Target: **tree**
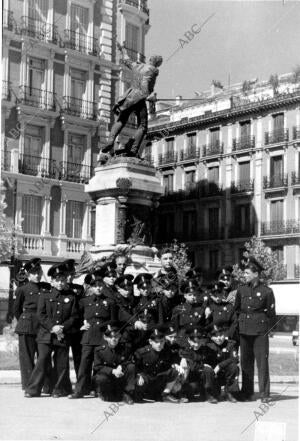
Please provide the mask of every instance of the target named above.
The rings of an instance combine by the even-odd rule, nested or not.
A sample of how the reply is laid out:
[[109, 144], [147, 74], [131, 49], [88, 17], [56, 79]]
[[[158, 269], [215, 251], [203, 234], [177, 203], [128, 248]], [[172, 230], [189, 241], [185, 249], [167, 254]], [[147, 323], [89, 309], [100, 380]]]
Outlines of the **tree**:
[[[0, 262], [10, 259], [13, 252], [15, 256], [21, 251], [21, 247], [20, 240], [17, 234], [12, 234], [15, 229], [15, 233], [19, 232], [19, 228], [15, 228], [14, 224], [12, 219], [7, 219], [5, 212], [7, 205], [4, 200], [5, 196], [3, 189], [0, 193]], [[2, 182], [1, 187], [3, 188]]]
[[[282, 261], [278, 261], [277, 254], [271, 250], [271, 248], [265, 245], [265, 244], [259, 237], [253, 236], [250, 241], [245, 243], [245, 251], [243, 254], [244, 259], [243, 259], [242, 263], [246, 263], [250, 256], [255, 258], [262, 266], [264, 269], [261, 274], [261, 278], [268, 284], [272, 282], [272, 281], [281, 280], [285, 277], [285, 268]], [[233, 275], [239, 282], [244, 283], [243, 270], [237, 263], [233, 268]]]
[[166, 246], [172, 250], [174, 258], [173, 262], [174, 266], [177, 271], [177, 274], [180, 281], [184, 278], [186, 273], [191, 267], [191, 263], [188, 257], [188, 247], [183, 243], [179, 243], [177, 239], [173, 239], [172, 243], [167, 245]]

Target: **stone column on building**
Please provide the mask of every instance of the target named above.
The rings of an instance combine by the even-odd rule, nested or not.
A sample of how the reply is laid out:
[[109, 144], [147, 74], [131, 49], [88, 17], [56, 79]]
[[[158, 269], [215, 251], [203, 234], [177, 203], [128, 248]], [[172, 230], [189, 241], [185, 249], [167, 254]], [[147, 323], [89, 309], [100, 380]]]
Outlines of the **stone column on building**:
[[52, 245], [51, 241], [50, 224], [50, 212], [51, 196], [47, 195], [44, 195], [44, 206], [43, 213], [44, 219], [42, 231], [42, 235], [44, 236], [44, 251], [46, 255], [52, 255]]

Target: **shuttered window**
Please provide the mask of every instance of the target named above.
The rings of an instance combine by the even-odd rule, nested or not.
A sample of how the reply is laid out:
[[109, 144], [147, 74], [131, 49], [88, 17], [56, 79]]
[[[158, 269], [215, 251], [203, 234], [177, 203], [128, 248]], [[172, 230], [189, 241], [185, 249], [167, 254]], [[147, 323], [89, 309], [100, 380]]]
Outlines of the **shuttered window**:
[[79, 164], [81, 164], [83, 159], [85, 147], [85, 136], [83, 135], [79, 135], [69, 134], [68, 151], [68, 162]]
[[22, 214], [23, 220], [22, 229], [25, 234], [35, 234], [40, 235], [42, 226], [42, 197], [34, 196], [24, 195], [22, 199]]
[[215, 183], [217, 186], [219, 183], [219, 167], [209, 167], [207, 172], [208, 174], [208, 182], [211, 183]]
[[77, 5], [72, 4], [71, 7], [71, 31], [74, 31], [80, 33], [85, 34], [87, 33], [88, 25], [88, 9]]
[[82, 236], [83, 213], [83, 203], [81, 202], [69, 200], [66, 205], [66, 233], [67, 237], [74, 238], [81, 238]]
[[270, 167], [270, 175], [271, 179], [276, 178], [281, 178], [283, 175], [283, 156], [273, 156], [272, 158], [271, 156]]
[[239, 163], [239, 180], [242, 181], [250, 181], [250, 161], [245, 161], [247, 162], [243, 162]]
[[275, 201], [271, 201], [270, 212], [271, 222], [282, 222], [283, 220], [283, 200], [277, 200]]
[[126, 48], [137, 52], [139, 47], [139, 31], [140, 33], [139, 27], [129, 23], [126, 24], [125, 42]]
[[166, 193], [174, 191], [173, 190], [173, 174], [163, 175], [163, 184]]

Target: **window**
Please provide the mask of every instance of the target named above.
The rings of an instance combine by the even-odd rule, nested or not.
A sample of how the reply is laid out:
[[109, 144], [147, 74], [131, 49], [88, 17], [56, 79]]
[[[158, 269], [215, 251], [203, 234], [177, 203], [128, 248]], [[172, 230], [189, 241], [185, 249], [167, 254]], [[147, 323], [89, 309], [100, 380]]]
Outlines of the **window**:
[[166, 194], [172, 192], [173, 190], [173, 174], [163, 175], [163, 185], [165, 189], [165, 192]]
[[187, 171], [185, 174], [185, 187], [187, 190], [194, 187], [195, 180], [196, 176], [196, 174], [195, 170], [191, 170], [193, 171]]
[[133, 61], [137, 61], [137, 58], [139, 49], [140, 31], [139, 27], [129, 23], [126, 23], [125, 38], [125, 45], [127, 49], [128, 53], [128, 54]]
[[77, 5], [72, 4], [71, 7], [71, 31], [78, 33], [85, 34], [87, 33], [88, 25], [88, 9]]
[[26, 234], [33, 234], [40, 235], [42, 226], [42, 197], [37, 196], [33, 196], [23, 195], [22, 202], [23, 232]]
[[68, 153], [68, 162], [79, 164], [81, 164], [83, 160], [84, 153], [85, 147], [85, 136], [83, 135], [79, 135], [69, 134]]
[[240, 134], [241, 140], [245, 140], [250, 137], [251, 127], [250, 121], [240, 122]]
[[281, 223], [283, 220], [283, 200], [277, 200], [275, 201], [271, 201], [270, 208], [270, 218], [271, 222], [273, 222], [277, 223], [277, 222]]
[[151, 161], [152, 155], [152, 143], [150, 142], [151, 143], [147, 143], [144, 149], [144, 158], [149, 161]]
[[284, 165], [283, 160], [283, 156], [272, 156], [270, 162], [270, 179], [272, 183], [273, 186], [280, 186], [282, 185], [283, 175]]
[[250, 205], [248, 204], [239, 204], [235, 206], [234, 213], [234, 223], [235, 229], [239, 231], [240, 232], [248, 232], [250, 229]]
[[78, 99], [83, 99], [83, 96], [85, 92], [86, 84], [86, 76], [85, 72], [79, 70], [73, 69], [71, 69], [71, 96]]
[[190, 152], [190, 150], [195, 150], [196, 148], [196, 133], [192, 133], [187, 135], [187, 148]]
[[196, 211], [192, 210], [190, 211], [184, 211], [183, 216], [183, 232], [184, 240], [195, 240], [196, 232], [196, 227], [197, 223], [196, 216]]
[[29, 0], [28, 3], [28, 15], [31, 19], [40, 21], [44, 22], [47, 21], [48, 4], [48, 0]]
[[81, 238], [82, 236], [83, 213], [83, 203], [81, 202], [71, 200], [67, 202], [66, 207], [66, 233], [67, 237], [76, 238]]
[[283, 246], [276, 246], [272, 247], [272, 250], [275, 254], [278, 261], [279, 262], [283, 262], [284, 260], [284, 253]]
[[245, 161], [247, 162], [243, 162], [239, 163], [238, 167], [239, 181], [249, 182], [250, 180], [250, 161]]
[[215, 249], [216, 250], [210, 250], [209, 253], [209, 266], [210, 270], [215, 270], [218, 268], [219, 264], [219, 250]]
[[208, 181], [208, 183], [213, 183], [217, 185], [219, 184], [219, 168], [218, 166], [216, 167], [209, 167], [207, 171]]
[[158, 235], [158, 242], [162, 243], [163, 242], [170, 241], [174, 239], [174, 213], [164, 213], [159, 216], [159, 228], [157, 233]]
[[218, 147], [220, 142], [220, 129], [218, 128], [214, 129], [211, 129], [210, 132], [210, 143], [212, 147]]
[[174, 138], [168, 138], [170, 139], [166, 139], [166, 154], [168, 155], [172, 155], [174, 152]]
[[209, 222], [209, 236], [218, 238], [219, 228], [219, 208], [217, 207], [211, 207], [213, 208], [209, 208], [208, 214]]
[[27, 125], [25, 130], [24, 145], [24, 154], [30, 156], [38, 157], [40, 159], [42, 152], [42, 135], [43, 131], [41, 127], [31, 125]]
[[273, 116], [273, 125], [274, 131], [283, 131], [284, 127], [284, 114], [282, 113], [274, 115]]
[[29, 89], [28, 94], [31, 96], [35, 96], [39, 99], [40, 95], [38, 91], [42, 89], [44, 85], [45, 67], [45, 61], [41, 59], [30, 57], [28, 63], [28, 83]]

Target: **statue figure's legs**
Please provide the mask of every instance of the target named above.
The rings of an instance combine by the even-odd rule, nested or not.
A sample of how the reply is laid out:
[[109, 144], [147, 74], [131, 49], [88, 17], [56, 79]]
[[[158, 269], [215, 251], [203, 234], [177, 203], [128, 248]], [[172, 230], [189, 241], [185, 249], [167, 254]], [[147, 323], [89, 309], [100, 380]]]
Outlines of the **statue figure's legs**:
[[132, 113], [133, 109], [131, 108], [120, 112], [116, 121], [113, 125], [109, 136], [107, 144], [103, 147], [101, 151], [104, 153], [106, 153], [113, 149], [115, 140], [116, 138], [125, 126], [131, 113]]
[[148, 116], [147, 107], [145, 102], [144, 100], [139, 103], [135, 109], [135, 114], [136, 112], [138, 126], [136, 132], [135, 131], [134, 141], [131, 147], [130, 152], [135, 155], [133, 156], [138, 156], [139, 149], [146, 134], [147, 134], [148, 126]]

